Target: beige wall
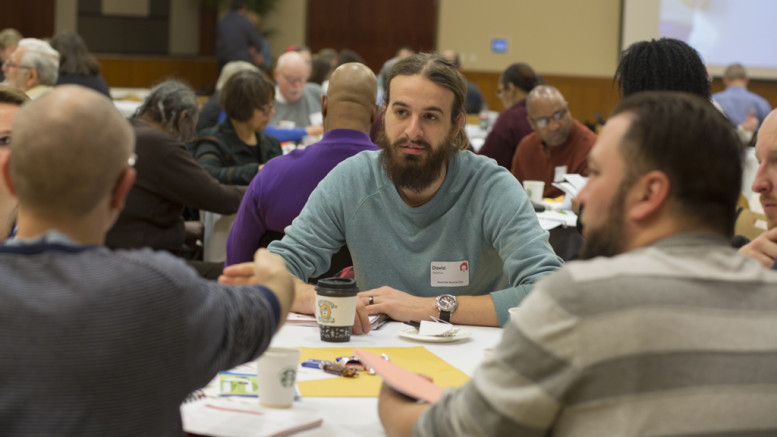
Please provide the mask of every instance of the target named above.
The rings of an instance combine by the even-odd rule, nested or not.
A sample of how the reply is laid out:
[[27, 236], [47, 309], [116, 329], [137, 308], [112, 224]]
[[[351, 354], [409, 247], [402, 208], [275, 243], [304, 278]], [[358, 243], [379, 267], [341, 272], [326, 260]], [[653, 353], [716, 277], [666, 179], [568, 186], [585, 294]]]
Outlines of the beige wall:
[[[462, 61], [464, 70], [491, 71], [502, 71], [513, 62], [528, 62], [536, 71], [546, 74], [611, 77], [617, 65], [619, 29], [620, 25], [620, 0], [541, 0], [529, 1], [501, 0], [439, 0], [438, 49], [452, 48], [462, 53]], [[506, 38], [509, 43], [509, 52], [505, 54], [490, 53], [490, 42], [493, 37]]]
[[197, 55], [199, 52], [199, 39], [200, 35], [199, 30], [200, 17], [199, 12], [199, 4], [191, 0], [171, 0], [170, 6], [169, 47], [169, 53], [172, 55]]
[[[461, 52], [464, 70], [500, 72], [513, 62], [527, 61], [539, 72], [546, 74], [611, 77], [617, 64], [621, 0], [541, 0], [527, 1], [505, 0], [439, 0], [438, 50], [453, 48]], [[291, 44], [299, 44], [305, 40], [306, 0], [287, 0], [278, 3], [277, 9], [265, 19], [266, 26], [277, 31], [270, 39], [274, 56], [278, 55]], [[495, 54], [490, 52], [490, 40], [495, 37], [506, 38], [509, 42], [509, 53]]]
[[[506, 0], [439, 0], [439, 13], [437, 42], [439, 50], [452, 48], [461, 52], [464, 70], [500, 72], [513, 62], [527, 62], [542, 74], [602, 77], [611, 77], [617, 64], [621, 0], [540, 0], [528, 1]], [[270, 39], [273, 55], [277, 58], [288, 45], [305, 43], [306, 0], [285, 0], [278, 3], [275, 11], [263, 18], [263, 28], [275, 29]], [[175, 54], [196, 53], [197, 35], [199, 23], [192, 0], [173, 0], [171, 29], [170, 48]], [[57, 0], [56, 30], [76, 30], [76, 0]], [[490, 41], [494, 37], [507, 38], [510, 51], [506, 54], [495, 54], [490, 52]]]
[[[169, 53], [173, 55], [197, 55], [199, 51], [199, 4], [192, 0], [170, 0]], [[77, 0], [56, 0], [55, 7], [55, 25], [54, 34], [65, 31], [78, 32], [78, 5]], [[148, 15], [149, 0], [145, 0], [141, 2], [131, 2], [112, 0], [103, 2], [104, 9], [109, 12], [127, 15]]]
[[55, 13], [54, 34], [66, 31], [77, 32], [77, 0], [56, 0], [55, 7]]
[[276, 8], [273, 12], [262, 18], [263, 21], [261, 27], [264, 29], [273, 29], [274, 33], [269, 38], [273, 55], [276, 59], [288, 47], [294, 44], [304, 44], [305, 42], [307, 7], [307, 0], [285, 0], [281, 2], [278, 2]]

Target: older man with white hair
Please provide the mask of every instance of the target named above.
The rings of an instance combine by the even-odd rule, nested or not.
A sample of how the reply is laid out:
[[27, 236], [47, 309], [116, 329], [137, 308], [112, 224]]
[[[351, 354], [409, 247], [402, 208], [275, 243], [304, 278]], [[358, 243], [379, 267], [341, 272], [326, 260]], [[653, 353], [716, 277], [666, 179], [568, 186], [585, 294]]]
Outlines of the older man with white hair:
[[[311, 72], [311, 67], [298, 52], [287, 52], [279, 57], [274, 74], [274, 78], [276, 82], [275, 112], [270, 121], [270, 125], [284, 128], [322, 126], [322, 119], [320, 98], [324, 93], [319, 85], [307, 82]], [[313, 134], [320, 135], [323, 131], [322, 127]]]
[[52, 88], [57, 81], [60, 56], [58, 52], [52, 48], [48, 42], [34, 38], [26, 38], [21, 40], [11, 56], [3, 63], [2, 70], [5, 75], [4, 84], [16, 87], [24, 91], [29, 97], [34, 99]]

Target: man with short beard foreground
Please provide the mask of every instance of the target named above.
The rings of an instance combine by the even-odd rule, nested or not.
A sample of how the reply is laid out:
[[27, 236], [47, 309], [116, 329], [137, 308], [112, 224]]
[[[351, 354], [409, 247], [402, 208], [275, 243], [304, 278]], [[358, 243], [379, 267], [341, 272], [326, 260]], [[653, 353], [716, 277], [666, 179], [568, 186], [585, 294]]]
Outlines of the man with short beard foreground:
[[[777, 331], [773, 328], [777, 307], [777, 275], [729, 247], [742, 172], [742, 147], [732, 125], [707, 101], [687, 94], [659, 92], [629, 96], [616, 108], [590, 154], [590, 180], [578, 197], [585, 207], [582, 218], [587, 236], [586, 258], [601, 257], [569, 264], [539, 282], [505, 329], [503, 339], [465, 387], [446, 391], [440, 401], [430, 406], [407, 399], [384, 384], [379, 401], [379, 413], [388, 435], [443, 436], [754, 436], [777, 434]], [[689, 171], [688, 162], [693, 162], [700, 171]]]
[[[508, 309], [519, 304], [538, 278], [560, 267], [561, 262], [554, 254], [528, 200], [515, 178], [492, 160], [464, 151], [468, 144], [463, 128], [466, 85], [454, 66], [439, 55], [417, 54], [399, 61], [390, 71], [384, 91], [383, 127], [378, 143], [382, 150], [363, 152], [337, 165], [317, 187], [299, 216], [287, 230], [284, 238], [269, 245], [269, 251], [281, 255], [296, 278], [299, 295], [292, 310], [304, 313], [314, 313], [314, 288], [303, 281], [327, 271], [332, 254], [346, 243], [352, 255], [356, 280], [360, 290], [354, 334], [366, 333], [370, 329], [368, 314], [386, 313], [397, 321], [428, 320], [433, 316], [461, 324], [498, 326], [509, 320]], [[241, 282], [242, 265], [226, 267], [222, 281], [233, 283]]]

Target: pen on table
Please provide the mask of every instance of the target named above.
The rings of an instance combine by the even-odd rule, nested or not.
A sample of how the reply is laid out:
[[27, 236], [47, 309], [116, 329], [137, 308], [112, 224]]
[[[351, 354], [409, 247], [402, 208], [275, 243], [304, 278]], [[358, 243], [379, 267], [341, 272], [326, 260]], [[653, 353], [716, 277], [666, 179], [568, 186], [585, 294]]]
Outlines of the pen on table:
[[373, 330], [377, 330], [384, 326], [387, 322], [391, 320], [391, 318], [386, 315], [381, 315], [376, 321], [372, 327]]
[[416, 329], [420, 329], [420, 322], [418, 321], [406, 321], [402, 323], [415, 327]]

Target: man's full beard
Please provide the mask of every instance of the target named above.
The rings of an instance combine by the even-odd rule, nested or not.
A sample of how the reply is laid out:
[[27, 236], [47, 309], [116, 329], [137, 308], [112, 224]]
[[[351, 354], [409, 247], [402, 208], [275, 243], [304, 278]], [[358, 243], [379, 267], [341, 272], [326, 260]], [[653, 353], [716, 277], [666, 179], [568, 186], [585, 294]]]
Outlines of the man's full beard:
[[587, 237], [579, 253], [579, 258], [584, 260], [600, 256], [611, 257], [623, 252], [625, 243], [624, 226], [624, 208], [626, 195], [632, 183], [621, 183], [616, 192], [608, 212], [608, 217], [604, 224], [597, 228], [589, 227], [586, 228]]
[[[385, 133], [385, 129], [381, 128], [377, 142], [381, 149], [380, 159], [391, 181], [398, 187], [406, 188], [416, 192], [420, 192], [431, 185], [441, 174], [443, 166], [447, 166], [450, 156], [457, 152], [451, 144], [453, 136], [449, 135], [442, 144], [432, 147], [430, 143], [423, 140], [408, 141], [404, 136], [391, 144]], [[428, 154], [427, 157], [412, 155], [405, 155], [399, 151], [399, 146], [408, 142], [424, 148]]]

